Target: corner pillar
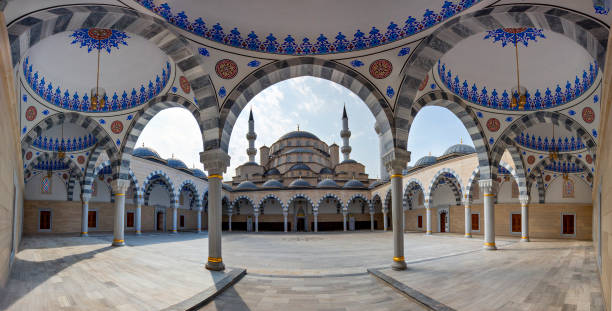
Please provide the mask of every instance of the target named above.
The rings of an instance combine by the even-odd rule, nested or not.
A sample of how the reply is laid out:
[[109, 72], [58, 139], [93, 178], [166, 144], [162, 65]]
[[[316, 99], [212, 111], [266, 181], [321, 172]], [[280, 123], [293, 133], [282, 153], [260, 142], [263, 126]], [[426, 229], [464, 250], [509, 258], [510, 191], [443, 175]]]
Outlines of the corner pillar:
[[410, 152], [400, 148], [396, 148], [386, 153], [383, 157], [385, 166], [390, 174], [391, 181], [392, 201], [393, 240], [394, 252], [393, 261], [391, 267], [394, 270], [403, 270], [407, 269], [404, 256], [404, 216], [402, 204], [403, 201], [402, 172], [410, 160]]

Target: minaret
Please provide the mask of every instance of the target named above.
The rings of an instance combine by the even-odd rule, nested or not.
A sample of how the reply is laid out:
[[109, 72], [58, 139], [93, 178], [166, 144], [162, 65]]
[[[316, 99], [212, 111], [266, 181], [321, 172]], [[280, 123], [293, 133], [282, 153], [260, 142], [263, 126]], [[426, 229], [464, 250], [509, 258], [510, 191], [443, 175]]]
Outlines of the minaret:
[[248, 147], [246, 151], [249, 158], [249, 162], [255, 162], [255, 157], [257, 153], [257, 151], [255, 147], [255, 140], [257, 136], [254, 130], [254, 121], [252, 112], [251, 108], [249, 119], [249, 130], [246, 136], [246, 137], [249, 142], [249, 149]]
[[343, 109], [342, 124], [342, 130], [340, 134], [341, 137], [343, 141], [343, 145], [341, 149], [341, 151], [343, 155], [343, 161], [349, 160], [350, 153], [352, 149], [349, 144], [349, 139], [351, 135], [351, 133], [348, 127], [348, 119], [346, 111], [346, 110], [345, 106]]

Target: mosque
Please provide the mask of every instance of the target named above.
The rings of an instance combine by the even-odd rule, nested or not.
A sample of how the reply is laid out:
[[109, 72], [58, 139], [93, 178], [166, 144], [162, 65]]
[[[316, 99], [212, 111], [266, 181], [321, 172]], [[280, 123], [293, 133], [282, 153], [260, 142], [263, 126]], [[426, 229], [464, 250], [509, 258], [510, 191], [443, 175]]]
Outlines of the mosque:
[[[608, 0], [553, 1], [465, 0], [393, 2], [354, 1], [350, 4], [317, 0], [301, 3], [266, 0], [256, 6], [239, 0], [206, 3], [170, 0], [53, 0], [0, 0], [0, 142], [0, 309], [17, 310], [101, 309], [148, 310], [254, 310], [301, 309], [293, 303], [310, 296], [313, 309], [343, 309], [346, 304], [363, 303], [365, 309], [493, 310], [562, 309], [612, 310], [611, 239], [611, 174], [612, 131], [611, 102], [612, 69], [608, 69], [612, 2]], [[255, 96], [278, 82], [304, 76], [320, 78], [344, 87], [362, 101], [374, 117], [378, 144], [370, 149], [379, 160], [380, 178], [371, 178], [356, 154], [351, 155], [350, 109], [339, 111], [341, 145], [329, 144], [304, 128], [281, 134], [273, 144], [256, 148], [255, 122], [270, 122], [244, 109]], [[194, 117], [202, 136], [201, 166], [189, 168], [180, 158], [162, 158], [155, 149], [135, 144], [151, 119], [168, 108], [184, 108]], [[413, 130], [414, 119], [424, 108], [434, 106], [449, 110], [465, 127], [473, 143], [450, 145], [443, 154], [423, 156], [410, 166], [409, 135], [428, 135]], [[247, 161], [228, 173], [230, 140], [234, 127], [247, 127]], [[240, 113], [249, 115], [248, 124], [237, 123]]]

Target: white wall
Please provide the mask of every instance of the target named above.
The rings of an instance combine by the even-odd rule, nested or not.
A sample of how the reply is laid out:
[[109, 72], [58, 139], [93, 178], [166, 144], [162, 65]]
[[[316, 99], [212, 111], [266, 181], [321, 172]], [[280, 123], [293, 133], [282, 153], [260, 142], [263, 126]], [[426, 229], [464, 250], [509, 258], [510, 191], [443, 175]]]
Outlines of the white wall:
[[99, 180], [97, 177], [94, 182], [95, 183], [97, 184], [97, 192], [95, 196], [92, 195], [90, 202], [110, 202], [111, 200], [111, 186], [107, 183], [105, 181]]
[[546, 203], [592, 203], [591, 188], [580, 177], [576, 176], [569, 176], [574, 182], [574, 198], [563, 198], [563, 179], [561, 176], [557, 176], [556, 178], [552, 180], [546, 190]]
[[449, 206], [447, 205], [456, 206], [456, 200], [454, 194], [449, 185], [445, 183], [446, 184], [441, 184], [433, 191], [432, 196], [433, 206]]
[[160, 185], [153, 185], [149, 196], [149, 206], [159, 206], [170, 207], [171, 203], [170, 202], [171, 197], [169, 191], [164, 187]]
[[[513, 177], [512, 179], [511, 177], [508, 181], [502, 181], [502, 183], [498, 186], [497, 197], [497, 202], [500, 203], [519, 203], [518, 195], [516, 198], [512, 198], [512, 188], [514, 181]], [[537, 194], [537, 189], [536, 192]]]
[[54, 200], [67, 201], [67, 187], [60, 175], [57, 173], [53, 173], [51, 180], [51, 194], [43, 194], [41, 186], [42, 177], [46, 177], [46, 173], [39, 173], [31, 178], [25, 185], [25, 200]]

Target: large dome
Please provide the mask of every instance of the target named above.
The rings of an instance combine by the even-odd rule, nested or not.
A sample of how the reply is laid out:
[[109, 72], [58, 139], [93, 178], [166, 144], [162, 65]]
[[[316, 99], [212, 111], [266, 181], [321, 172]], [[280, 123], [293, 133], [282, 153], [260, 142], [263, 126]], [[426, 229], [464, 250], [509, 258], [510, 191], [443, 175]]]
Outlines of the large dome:
[[437, 158], [434, 156], [425, 156], [417, 160], [417, 161], [414, 166], [416, 167], [423, 166], [427, 166], [435, 164], [437, 162]]
[[168, 166], [169, 166], [176, 169], [187, 169], [187, 167], [185, 163], [178, 159], [171, 158], [167, 159], [167, 161]]
[[304, 148], [294, 148], [287, 151], [283, 152], [283, 154], [300, 153], [316, 153], [313, 150]]
[[470, 154], [475, 152], [475, 148], [471, 146], [462, 144], [457, 144], [448, 148], [443, 154], [443, 156], [449, 155], [452, 154]]
[[159, 154], [154, 150], [150, 148], [146, 147], [141, 147], [133, 150], [132, 155], [135, 156], [143, 158], [151, 157], [160, 158]]
[[315, 135], [309, 132], [303, 131], [293, 131], [282, 136], [279, 140], [287, 139], [292, 138], [310, 138], [318, 140], [320, 139]]

